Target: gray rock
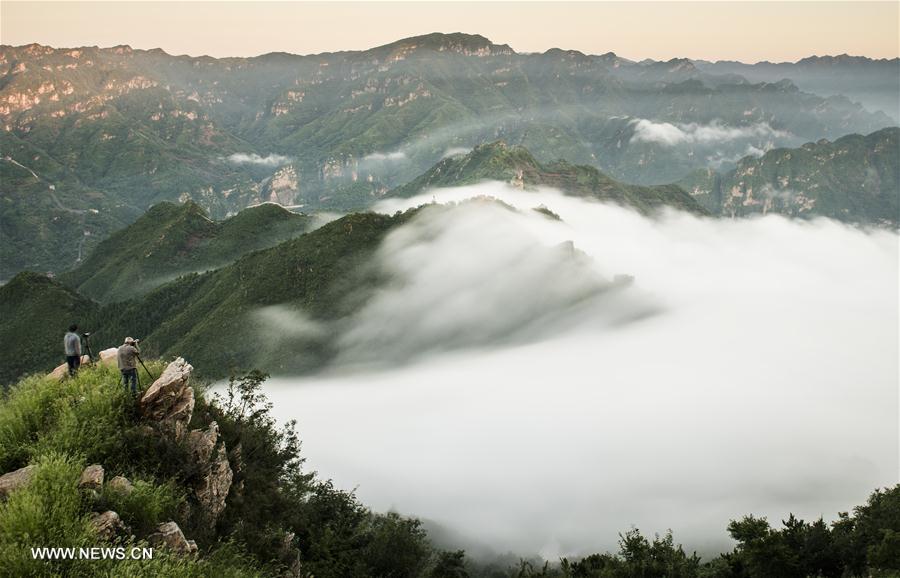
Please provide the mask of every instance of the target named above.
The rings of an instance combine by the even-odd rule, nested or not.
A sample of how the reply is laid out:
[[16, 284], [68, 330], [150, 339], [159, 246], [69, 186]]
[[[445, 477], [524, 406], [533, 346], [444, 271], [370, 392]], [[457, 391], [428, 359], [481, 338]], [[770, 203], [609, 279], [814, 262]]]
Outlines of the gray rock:
[[102, 513], [92, 513], [90, 517], [90, 522], [97, 532], [98, 536], [102, 539], [109, 541], [113, 540], [117, 535], [126, 535], [130, 533], [130, 529], [124, 524], [118, 514], [114, 511], [109, 510]]
[[83, 471], [79, 480], [78, 487], [83, 490], [93, 490], [98, 491], [102, 488], [104, 480], [104, 470], [102, 466], [98, 464], [94, 464], [86, 467]]
[[127, 496], [134, 491], [134, 487], [128, 479], [122, 476], [116, 476], [108, 482], [108, 489]]
[[202, 472], [193, 487], [196, 498], [204, 513], [208, 523], [212, 526], [226, 506], [225, 500], [231, 487], [233, 476], [224, 443], [219, 443], [218, 425], [213, 421], [206, 430], [193, 430], [187, 434], [186, 442], [193, 460], [202, 467]]
[[186, 539], [182, 531], [175, 521], [171, 521], [159, 525], [156, 532], [150, 535], [147, 539], [150, 544], [159, 547], [164, 547], [178, 554], [185, 555], [189, 555], [197, 552], [197, 547], [194, 541]]
[[193, 460], [197, 463], [204, 464], [210, 461], [214, 454], [214, 450], [218, 441], [218, 426], [216, 421], [211, 422], [206, 430], [193, 430], [188, 433], [185, 442]]
[[35, 466], [30, 465], [0, 476], [0, 498], [5, 499], [12, 492], [26, 485], [30, 480], [34, 472]]

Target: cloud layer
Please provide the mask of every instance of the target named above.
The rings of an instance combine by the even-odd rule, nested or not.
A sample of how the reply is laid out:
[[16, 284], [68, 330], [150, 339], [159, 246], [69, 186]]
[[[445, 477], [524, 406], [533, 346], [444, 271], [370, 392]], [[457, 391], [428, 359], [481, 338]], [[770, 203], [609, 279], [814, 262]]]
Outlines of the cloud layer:
[[[427, 518], [496, 551], [539, 552], [549, 557], [615, 548], [618, 533], [634, 525], [649, 533], [673, 529], [686, 546], [708, 552], [727, 547], [727, 521], [751, 512], [777, 522], [791, 511], [806, 518], [827, 517], [864, 501], [871, 489], [896, 482], [898, 467], [898, 237], [894, 232], [862, 231], [825, 220], [799, 222], [773, 216], [741, 221], [702, 219], [673, 212], [653, 220], [621, 208], [592, 203], [546, 191], [528, 194], [494, 184], [429, 192], [419, 199], [384, 202], [378, 209], [389, 212], [431, 200], [456, 201], [487, 192], [523, 209], [517, 214], [488, 203], [435, 212], [398, 230], [383, 246], [375, 263], [396, 279], [359, 314], [343, 341], [345, 360], [357, 360], [365, 347], [388, 362], [389, 370], [273, 380], [267, 388], [279, 419], [297, 418], [309, 464], [377, 509], [393, 509]], [[635, 275], [634, 285], [613, 297], [582, 298], [619, 272]], [[545, 258], [569, 239], [588, 256], [572, 262]], [[528, 209], [542, 204], [562, 216], [560, 223]], [[441, 343], [470, 344], [438, 355]], [[523, 340], [503, 339], [511, 332], [529, 337]]]
[[676, 124], [665, 122], [658, 123], [647, 119], [636, 119], [632, 121], [634, 132], [631, 138], [631, 142], [642, 142], [655, 143], [666, 146], [676, 146], [686, 144], [699, 144], [714, 145], [720, 143], [727, 143], [739, 140], [787, 138], [791, 136], [788, 132], [775, 129], [767, 123], [761, 122], [745, 126], [729, 126], [717, 121], [707, 124], [690, 123]]
[[264, 157], [257, 154], [234, 153], [226, 158], [230, 163], [238, 165], [248, 164], [269, 167], [276, 167], [293, 161], [290, 157], [274, 154], [270, 154]]
[[397, 161], [406, 160], [407, 156], [403, 151], [395, 151], [387, 153], [375, 152], [367, 155], [362, 159], [365, 161]]

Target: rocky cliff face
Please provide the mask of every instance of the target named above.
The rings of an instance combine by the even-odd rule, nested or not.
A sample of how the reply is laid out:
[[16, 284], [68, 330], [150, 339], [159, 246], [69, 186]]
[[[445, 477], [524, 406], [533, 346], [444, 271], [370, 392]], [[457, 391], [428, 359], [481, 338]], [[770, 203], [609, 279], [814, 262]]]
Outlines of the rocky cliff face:
[[868, 135], [849, 135], [833, 142], [824, 139], [793, 149], [775, 149], [759, 157], [744, 157], [733, 171], [718, 173], [711, 170], [699, 171], [681, 183], [693, 196], [713, 213], [730, 217], [774, 213], [797, 217], [824, 216], [844, 221], [895, 226], [900, 222], [900, 172], [896, 160], [900, 155], [900, 128], [887, 128]]

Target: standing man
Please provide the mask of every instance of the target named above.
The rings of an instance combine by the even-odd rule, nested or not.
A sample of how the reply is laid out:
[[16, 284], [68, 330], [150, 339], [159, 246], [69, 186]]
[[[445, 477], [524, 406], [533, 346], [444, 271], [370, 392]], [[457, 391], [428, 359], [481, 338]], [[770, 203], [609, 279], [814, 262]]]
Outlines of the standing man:
[[123, 345], [117, 349], [117, 362], [123, 378], [123, 385], [127, 388], [130, 382], [132, 396], [137, 393], [137, 358], [140, 352], [137, 346], [139, 341], [130, 337], [126, 337]]
[[78, 334], [76, 333], [78, 328], [76, 324], [69, 325], [69, 330], [64, 337], [64, 348], [70, 377], [74, 377], [81, 363], [81, 340]]

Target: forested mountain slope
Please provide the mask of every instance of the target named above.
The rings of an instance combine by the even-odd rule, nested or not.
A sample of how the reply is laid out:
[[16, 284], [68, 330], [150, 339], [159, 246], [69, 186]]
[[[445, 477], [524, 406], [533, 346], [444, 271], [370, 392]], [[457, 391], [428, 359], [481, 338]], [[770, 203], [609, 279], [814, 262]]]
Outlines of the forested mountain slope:
[[265, 204], [245, 209], [236, 215], [220, 222], [212, 221], [198, 204], [190, 202], [180, 205], [165, 202], [154, 206], [138, 220], [101, 242], [88, 258], [74, 270], [60, 276], [59, 280], [93, 299], [103, 302], [135, 298], [181, 275], [219, 268], [252, 251], [274, 246], [309, 229], [313, 221], [311, 217], [293, 213], [275, 204]]

